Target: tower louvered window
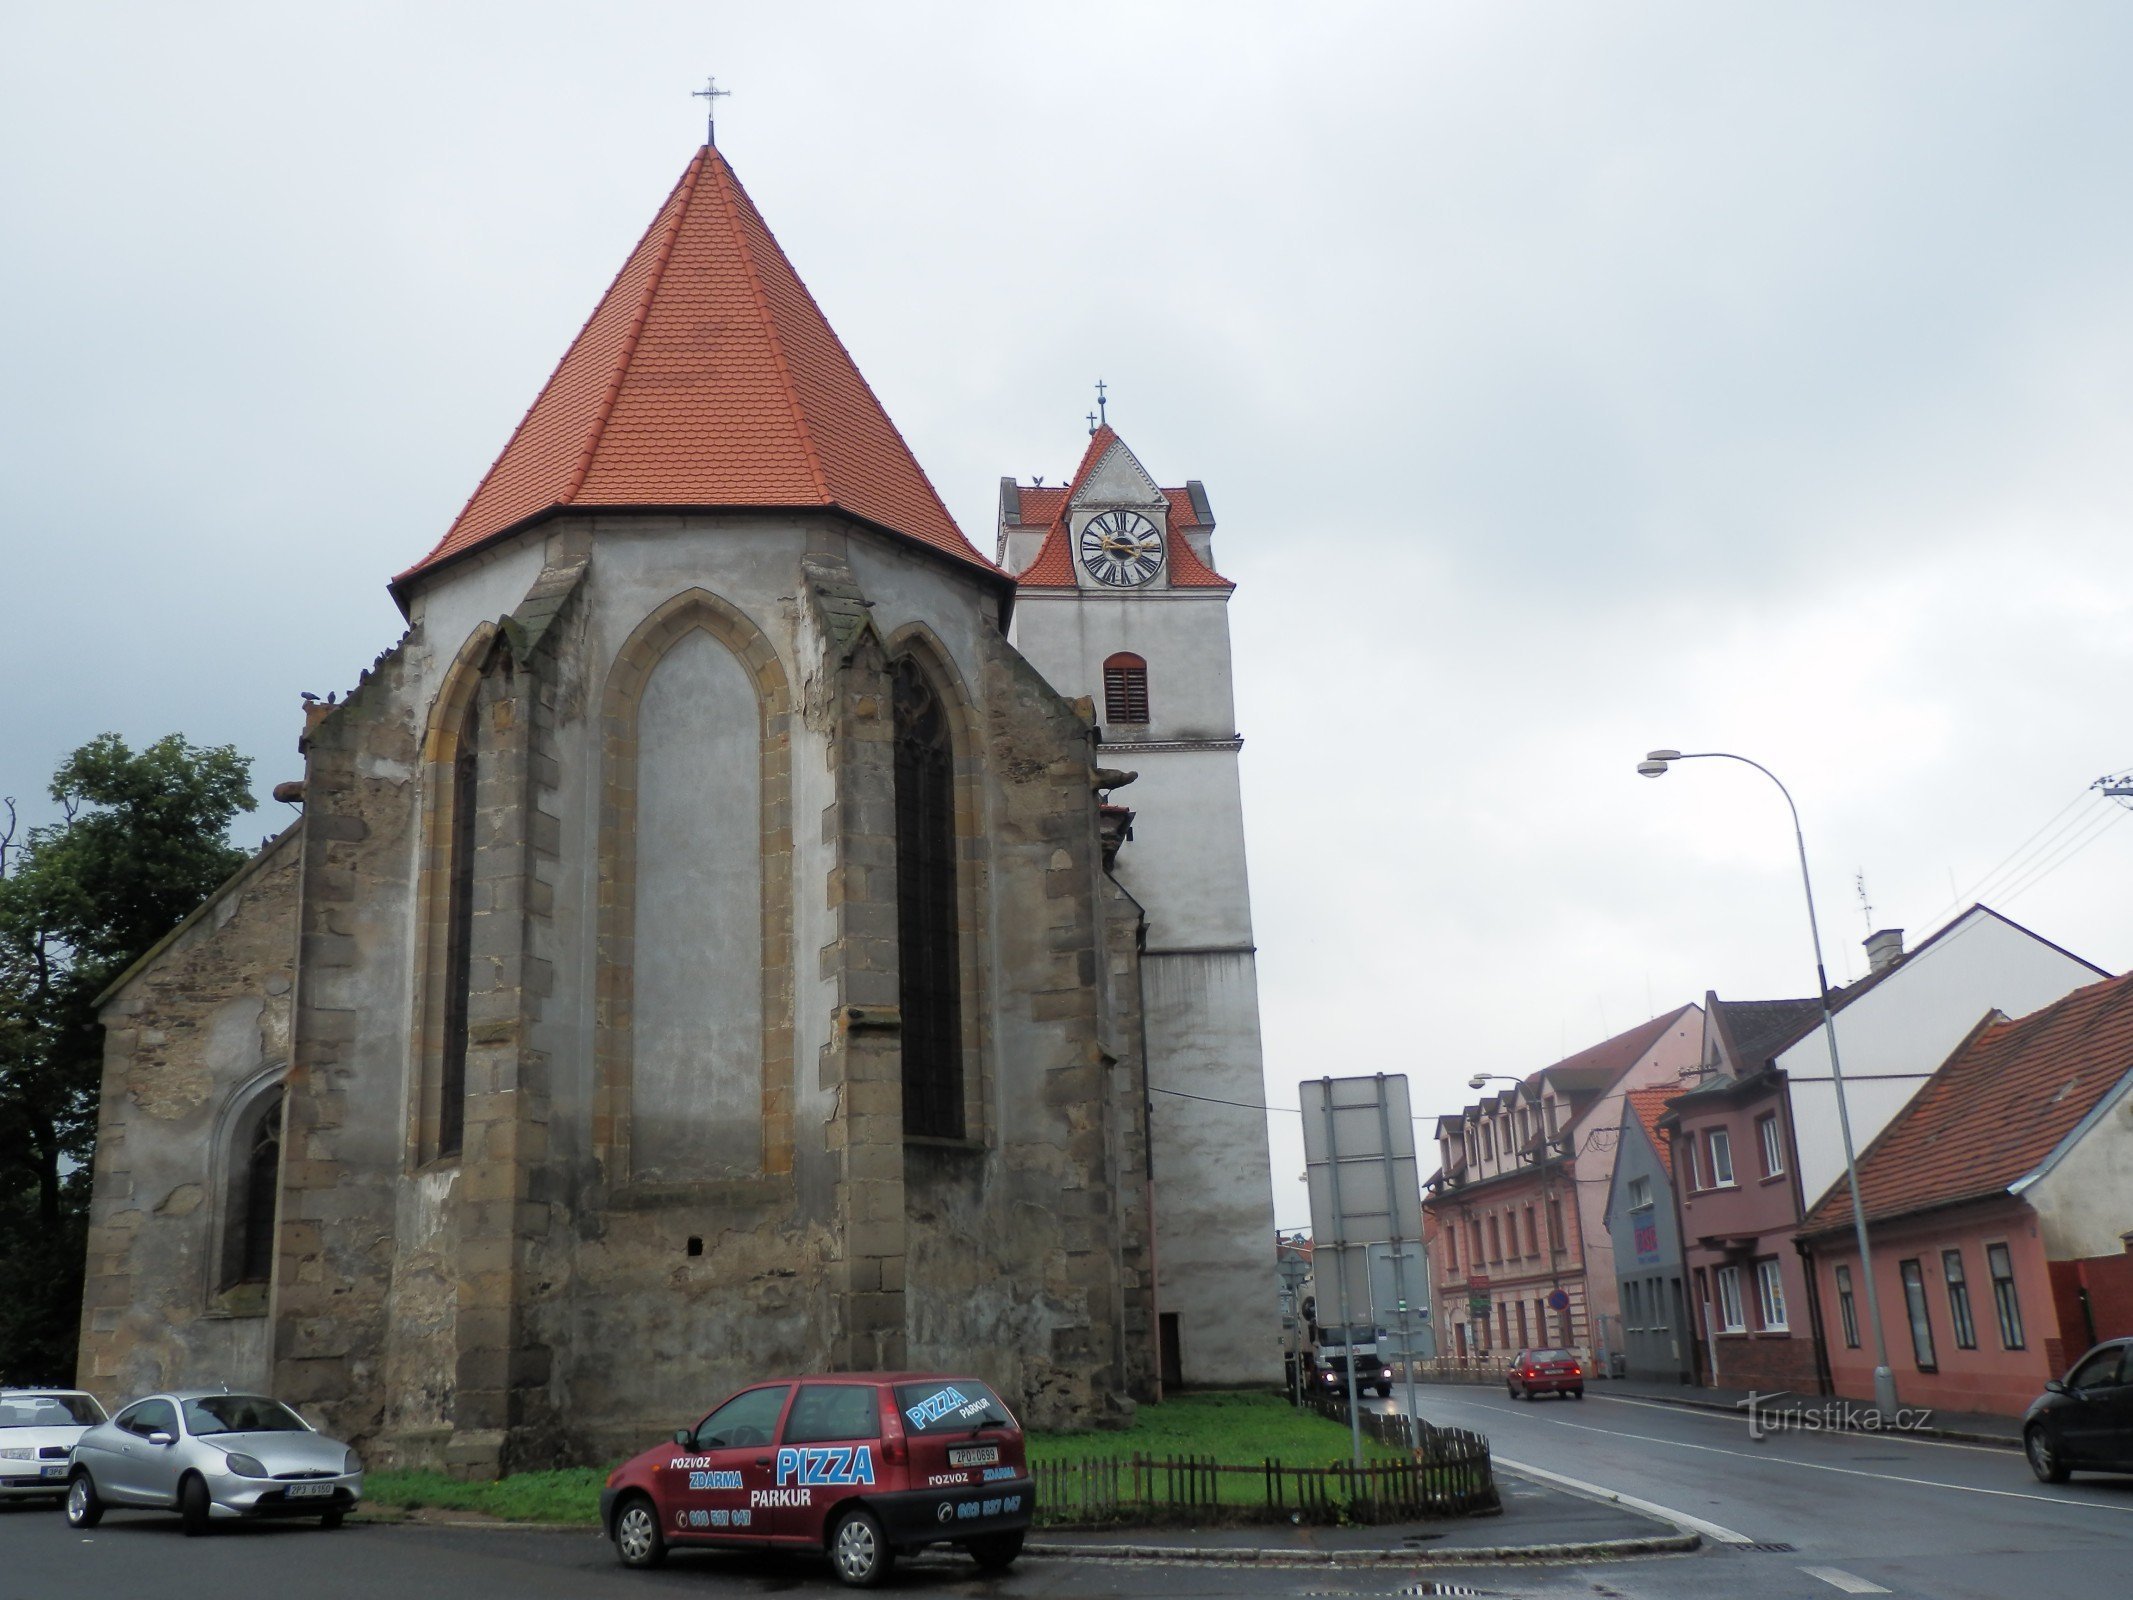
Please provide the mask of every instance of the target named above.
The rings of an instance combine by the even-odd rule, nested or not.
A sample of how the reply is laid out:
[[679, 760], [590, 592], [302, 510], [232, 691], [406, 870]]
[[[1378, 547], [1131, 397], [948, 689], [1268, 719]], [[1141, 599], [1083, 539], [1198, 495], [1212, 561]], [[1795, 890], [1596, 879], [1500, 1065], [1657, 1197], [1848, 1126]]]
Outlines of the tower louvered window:
[[945, 707], [917, 665], [906, 658], [895, 666], [892, 686], [897, 863], [897, 907], [905, 1133], [952, 1138], [964, 1136], [963, 1081], [953, 756]]
[[1129, 651], [1111, 655], [1104, 663], [1105, 721], [1110, 724], [1145, 724], [1150, 720], [1147, 680], [1147, 665], [1144, 658]]

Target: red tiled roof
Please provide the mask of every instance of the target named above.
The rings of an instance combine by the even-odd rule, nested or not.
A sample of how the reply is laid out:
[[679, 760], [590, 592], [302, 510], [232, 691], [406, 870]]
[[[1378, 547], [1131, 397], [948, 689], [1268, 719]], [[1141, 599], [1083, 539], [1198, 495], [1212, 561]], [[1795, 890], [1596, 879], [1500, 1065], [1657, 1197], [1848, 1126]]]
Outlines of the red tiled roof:
[[[1998, 1195], [2038, 1166], [2133, 1066], [2133, 973], [2083, 988], [2044, 1009], [2014, 1021], [1988, 1016], [1858, 1159], [1863, 1207], [1869, 1222], [1955, 1202]], [[1850, 1227], [1852, 1215], [1848, 1186], [1840, 1179], [1809, 1213], [1803, 1234]]]
[[409, 580], [553, 510], [661, 507], [835, 507], [988, 573], [999, 572], [965, 538], [722, 156], [706, 146], [695, 157], [450, 530], [429, 554], [393, 581], [396, 594]]
[[[1094, 431], [1079, 466], [1064, 488], [1019, 487], [1020, 526], [1044, 526], [1049, 530], [1036, 558], [1017, 580], [1021, 588], [1075, 588], [1077, 584], [1067, 534], [1066, 507], [1118, 436], [1106, 423]], [[1235, 588], [1233, 582], [1219, 575], [1201, 559], [1184, 536], [1183, 529], [1201, 526], [1186, 489], [1162, 489], [1169, 504], [1167, 547], [1170, 586]]]
[[1661, 1136], [1657, 1127], [1658, 1121], [1665, 1113], [1667, 1099], [1677, 1093], [1677, 1089], [1661, 1087], [1628, 1091], [1624, 1098], [1656, 1149], [1664, 1169], [1671, 1178], [1671, 1141]]

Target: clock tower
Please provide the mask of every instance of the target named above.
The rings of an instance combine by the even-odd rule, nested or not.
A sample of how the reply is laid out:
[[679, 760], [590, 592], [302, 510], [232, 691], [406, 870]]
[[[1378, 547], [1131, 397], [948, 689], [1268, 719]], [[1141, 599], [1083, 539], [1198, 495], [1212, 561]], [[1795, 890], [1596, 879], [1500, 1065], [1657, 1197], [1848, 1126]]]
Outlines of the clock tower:
[[1156, 1217], [1159, 1334], [1166, 1380], [1206, 1385], [1266, 1381], [1278, 1372], [1278, 1311], [1269, 1250], [1273, 1217], [1253, 938], [1245, 854], [1227, 606], [1235, 586], [1213, 566], [1214, 515], [1202, 484], [1161, 488], [1109, 425], [1100, 425], [1064, 487], [1001, 482], [998, 558], [1018, 580], [1010, 639], [1062, 695], [1091, 698], [1100, 725], [1099, 765], [1139, 774], [1116, 798], [1132, 808], [1131, 838], [1118, 852], [1112, 874], [1143, 908], [1145, 944], [1140, 964]]

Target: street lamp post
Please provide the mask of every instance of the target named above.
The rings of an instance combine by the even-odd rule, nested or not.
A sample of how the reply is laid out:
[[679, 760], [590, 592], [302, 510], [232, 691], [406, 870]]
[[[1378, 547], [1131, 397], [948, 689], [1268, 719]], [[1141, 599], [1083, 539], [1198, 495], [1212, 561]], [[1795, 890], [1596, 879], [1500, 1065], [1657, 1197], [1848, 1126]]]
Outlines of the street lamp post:
[[1754, 768], [1777, 786], [1792, 816], [1815, 961], [1822, 1022], [1831, 1068], [1862, 1275], [1865, 1281], [1867, 1317], [1872, 1329], [1877, 1364], [1874, 1373], [1875, 1405], [1886, 1416], [1893, 1416], [1899, 1405], [1883, 1327], [1860, 1190], [1858, 1170], [1830, 998], [1802, 832], [1796, 806], [1786, 786], [1770, 770], [1752, 759], [1728, 752], [1684, 752], [1662, 749], [1650, 751], [1636, 769], [1643, 776], [1654, 778], [1664, 775], [1675, 761], [1707, 758], [1730, 759]]

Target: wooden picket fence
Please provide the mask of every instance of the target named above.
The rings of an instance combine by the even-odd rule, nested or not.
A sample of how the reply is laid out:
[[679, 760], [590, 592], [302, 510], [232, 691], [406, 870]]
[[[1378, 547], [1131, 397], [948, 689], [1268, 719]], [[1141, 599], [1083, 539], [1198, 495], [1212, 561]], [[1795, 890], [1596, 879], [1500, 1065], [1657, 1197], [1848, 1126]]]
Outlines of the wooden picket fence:
[[1463, 1430], [1423, 1427], [1420, 1447], [1410, 1447], [1404, 1428], [1383, 1429], [1380, 1424], [1406, 1422], [1363, 1414], [1371, 1436], [1408, 1452], [1401, 1461], [1302, 1467], [1267, 1459], [1255, 1466], [1226, 1464], [1209, 1457], [1162, 1458], [1139, 1456], [1033, 1463], [1038, 1523], [1051, 1526], [1119, 1522], [1300, 1520], [1313, 1523], [1385, 1523], [1490, 1511], [1498, 1507], [1486, 1437]]

